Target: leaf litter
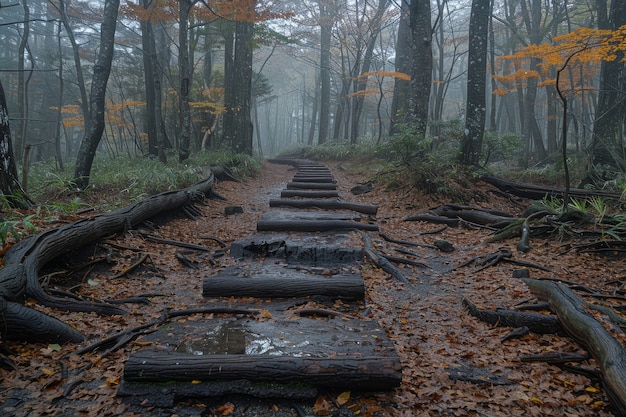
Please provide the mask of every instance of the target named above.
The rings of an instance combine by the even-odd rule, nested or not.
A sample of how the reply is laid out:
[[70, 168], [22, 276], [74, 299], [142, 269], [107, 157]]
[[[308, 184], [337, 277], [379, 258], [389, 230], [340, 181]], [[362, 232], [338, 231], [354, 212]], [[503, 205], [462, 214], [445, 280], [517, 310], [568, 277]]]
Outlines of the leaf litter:
[[[361, 271], [366, 281], [366, 317], [378, 320], [394, 343], [403, 365], [403, 385], [392, 392], [374, 393], [339, 392], [322, 394], [307, 408], [315, 415], [331, 415], [341, 410], [364, 416], [612, 416], [611, 407], [599, 381], [552, 364], [520, 361], [520, 355], [554, 352], [582, 352], [582, 348], [570, 338], [552, 334], [531, 334], [500, 342], [511, 329], [484, 324], [468, 314], [460, 303], [465, 296], [482, 309], [510, 308], [534, 298], [520, 280], [511, 277], [516, 265], [499, 264], [477, 271], [473, 267], [453, 268], [475, 257], [508, 248], [516, 259], [552, 268], [552, 276], [596, 288], [605, 281], [623, 279], [623, 261], [609, 261], [596, 255], [563, 250], [563, 243], [555, 239], [534, 239], [532, 252], [522, 253], [515, 251], [516, 240], [484, 244], [489, 232], [481, 229], [445, 228], [428, 223], [403, 221], [406, 217], [442, 202], [433, 197], [375, 185], [372, 192], [354, 196], [344, 192], [344, 198], [359, 203], [380, 205], [376, 220], [387, 237], [419, 244], [407, 256], [430, 267], [398, 266], [412, 285], [401, 284], [371, 263], [365, 263]], [[150, 408], [134, 410], [115, 396], [129, 354], [142, 346], [139, 340], [102, 358], [99, 351], [73, 355], [77, 350], [106, 337], [159, 318], [164, 310], [210, 307], [211, 301], [202, 298], [202, 278], [234, 263], [227, 256], [211, 257], [196, 255], [191, 258], [200, 270], [182, 264], [176, 255], [180, 248], [148, 241], [138, 233], [132, 231], [110, 239], [117, 248], [93, 247], [91, 257], [104, 250], [108, 259], [64, 279], [52, 278], [48, 286], [68, 288], [81, 296], [104, 300], [141, 296], [151, 303], [124, 304], [130, 315], [105, 317], [90, 313], [61, 312], [41, 306], [32, 306], [70, 324], [89, 337], [84, 344], [51, 345], [3, 342], [2, 347], [9, 349], [17, 370], [0, 370], [0, 415], [77, 416], [248, 415], [254, 403], [238, 404], [224, 400], [188, 400], [169, 410]], [[204, 216], [196, 220], [180, 218], [157, 225], [149, 233], [163, 238], [210, 246], [207, 238], [227, 243], [256, 234], [256, 220], [293, 174], [291, 167], [266, 163], [260, 175], [243, 183], [219, 182], [215, 189], [229, 201], [208, 201], [200, 208]], [[524, 202], [495, 196], [487, 185], [475, 184], [475, 199], [464, 203], [518, 214]], [[329, 163], [341, 191], [370, 179], [338, 168], [338, 164]], [[374, 235], [373, 244], [378, 252], [393, 255], [401, 246]], [[296, 410], [277, 402], [264, 410], [270, 415], [298, 415]], [[114, 277], [137, 260], [137, 251], [148, 256], [152, 263], [140, 265], [125, 275]], [[444, 253], [431, 249], [439, 239], [454, 244], [455, 252]], [[243, 207], [243, 214], [226, 216], [223, 208], [234, 205]], [[578, 366], [597, 372], [598, 367], [591, 358]], [[545, 272], [531, 269], [531, 277], [547, 276]], [[615, 336], [624, 342], [624, 333], [614, 327]], [[355, 244], [362, 244], [358, 233], [353, 236]], [[76, 265], [89, 259], [71, 259]], [[194, 320], [193, 315], [177, 320]], [[55, 268], [64, 270], [62, 262]]]

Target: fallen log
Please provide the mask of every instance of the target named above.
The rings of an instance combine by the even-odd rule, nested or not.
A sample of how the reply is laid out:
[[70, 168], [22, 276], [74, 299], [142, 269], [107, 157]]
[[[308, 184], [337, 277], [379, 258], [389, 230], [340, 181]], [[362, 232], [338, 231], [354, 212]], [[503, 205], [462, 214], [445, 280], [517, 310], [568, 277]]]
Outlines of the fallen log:
[[283, 383], [294, 382], [330, 388], [373, 390], [372, 391], [388, 390], [398, 387], [401, 382], [401, 365], [398, 357], [366, 356], [301, 357], [270, 355], [251, 355], [239, 354], [203, 355], [199, 356], [179, 353], [139, 351], [130, 355], [125, 365], [124, 376], [125, 381], [142, 382], [238, 380], [243, 379], [250, 381]]
[[[520, 197], [536, 200], [540, 200], [546, 197], [554, 197], [563, 198], [564, 193], [564, 189], [556, 189], [525, 183], [517, 183], [500, 178], [488, 175], [484, 175], [480, 178], [486, 182], [493, 185], [502, 191]], [[591, 190], [575, 188], [570, 188], [568, 196], [582, 199], [595, 196], [619, 200], [622, 194], [617, 192], [613, 192], [601, 190]]]
[[626, 416], [626, 350], [622, 344], [610, 335], [601, 323], [594, 319], [585, 309], [585, 302], [566, 286], [552, 282], [523, 278], [522, 280], [534, 295], [549, 302], [552, 310], [556, 313], [563, 327], [569, 335], [588, 350], [591, 355], [598, 363], [602, 374], [605, 387], [615, 409], [617, 415]]
[[511, 327], [515, 328], [520, 327], [527, 327], [530, 331], [540, 334], [547, 334], [562, 333], [563, 330], [557, 317], [538, 313], [524, 312], [503, 309], [491, 310], [487, 310], [479, 309], [471, 302], [467, 298], [463, 298], [462, 303], [468, 310], [471, 315], [482, 321], [496, 326]]
[[378, 209], [378, 205], [365, 205], [341, 201], [317, 200], [301, 200], [279, 199], [272, 199], [268, 202], [270, 207], [282, 207], [305, 208], [337, 209], [345, 209], [367, 214], [375, 215]]
[[[215, 177], [211, 174], [208, 178], [187, 189], [166, 192], [152, 196], [124, 208], [62, 226], [39, 234], [16, 243], [6, 254], [4, 261], [5, 266], [0, 271], [0, 336], [4, 339], [40, 342], [43, 338], [53, 343], [75, 342], [83, 336], [70, 326], [61, 322], [56, 323], [51, 317], [33, 309], [28, 309], [28, 320], [24, 320], [24, 315], [16, 314], [19, 310], [13, 303], [29, 297], [43, 305], [66, 311], [88, 311], [109, 315], [119, 315], [127, 313], [123, 309], [106, 303], [52, 296], [44, 291], [39, 282], [39, 271], [49, 262], [62, 255], [95, 242], [105, 237], [127, 230], [163, 212], [182, 209], [204, 198], [210, 193]], [[47, 334], [41, 331], [47, 324], [50, 328]]]

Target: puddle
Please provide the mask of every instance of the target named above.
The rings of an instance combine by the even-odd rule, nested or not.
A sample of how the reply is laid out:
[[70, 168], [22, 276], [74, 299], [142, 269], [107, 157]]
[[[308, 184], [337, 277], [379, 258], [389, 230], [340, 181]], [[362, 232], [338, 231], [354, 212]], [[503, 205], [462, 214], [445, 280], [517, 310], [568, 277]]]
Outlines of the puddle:
[[183, 340], [176, 348], [176, 352], [198, 355], [223, 354], [238, 354], [257, 355], [261, 354], [272, 355], [284, 355], [288, 350], [291, 355], [298, 356], [311, 356], [302, 352], [294, 354], [293, 350], [311, 345], [309, 341], [303, 340], [296, 342], [290, 341], [288, 337], [283, 335], [277, 338], [265, 336], [253, 331], [246, 323], [239, 321], [225, 321], [201, 335]]

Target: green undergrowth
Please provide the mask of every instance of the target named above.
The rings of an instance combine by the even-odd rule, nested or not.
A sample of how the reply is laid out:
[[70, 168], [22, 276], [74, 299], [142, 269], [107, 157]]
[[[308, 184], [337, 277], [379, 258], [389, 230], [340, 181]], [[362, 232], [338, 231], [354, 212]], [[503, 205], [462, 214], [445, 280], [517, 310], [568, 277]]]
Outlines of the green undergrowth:
[[76, 190], [71, 169], [59, 171], [52, 162], [35, 163], [30, 169], [28, 193], [37, 204], [49, 211], [71, 214], [92, 206], [99, 211], [110, 210], [164, 191], [185, 188], [204, 178], [208, 167], [220, 165], [228, 169], [234, 176], [244, 179], [255, 175], [261, 169], [261, 159], [223, 151], [213, 151], [198, 153], [182, 163], [178, 162], [176, 155], [169, 155], [166, 165], [151, 157], [119, 158], [96, 157], [92, 168], [89, 186], [83, 191]]

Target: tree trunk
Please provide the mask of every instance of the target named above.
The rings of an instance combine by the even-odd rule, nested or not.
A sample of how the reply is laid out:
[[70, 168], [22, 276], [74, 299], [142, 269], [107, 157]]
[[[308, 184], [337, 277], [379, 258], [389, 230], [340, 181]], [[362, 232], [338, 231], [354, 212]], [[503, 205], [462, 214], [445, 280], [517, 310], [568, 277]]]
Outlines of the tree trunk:
[[191, 76], [189, 50], [189, 29], [188, 24], [189, 16], [192, 5], [191, 0], [179, 0], [179, 69], [180, 77], [179, 100], [180, 133], [179, 142], [179, 162], [185, 161], [190, 155], [191, 116], [191, 113], [189, 102], [189, 98], [191, 86]]
[[410, 22], [412, 34], [412, 51], [411, 78], [409, 92], [409, 109], [407, 113], [409, 124], [414, 128], [417, 135], [423, 137], [425, 136], [428, 123], [429, 105], [432, 82], [432, 39], [431, 16], [431, 8], [429, 0], [412, 0], [410, 4]]
[[[144, 123], [146, 132], [148, 137], [148, 154], [158, 156], [158, 148], [155, 93], [155, 80], [154, 67], [152, 63], [152, 58], [154, 54], [155, 44], [152, 27], [151, 17], [151, 13], [148, 13], [148, 18], [141, 21], [141, 33], [143, 53], [142, 52], [144, 78], [145, 98], [146, 102]], [[143, 6], [146, 11], [152, 3], [148, 0], [143, 0]]]
[[[411, 71], [412, 37], [410, 23], [410, 12], [406, 2], [402, 2], [397, 36], [395, 66], [395, 71], [409, 75]], [[410, 81], [396, 77], [394, 81], [394, 88], [391, 109], [391, 118], [389, 130], [390, 136], [398, 132], [397, 125], [399, 120], [404, 120], [408, 107], [408, 94]]]
[[328, 140], [330, 108], [330, 83], [331, 85], [330, 74], [331, 69], [330, 62], [330, 53], [332, 30], [334, 22], [332, 13], [326, 1], [319, 0], [320, 22], [321, 29], [320, 34], [320, 81], [321, 85], [320, 90], [319, 125], [318, 136], [318, 144], [323, 144]]
[[[606, 165], [623, 170], [626, 164], [623, 158], [620, 131], [623, 125], [626, 112], [624, 90], [626, 83], [624, 79], [625, 69], [623, 59], [624, 53], [620, 52], [614, 60], [601, 62], [599, 91], [597, 109], [595, 113], [592, 147], [592, 162], [598, 166]], [[606, 29], [615, 30], [626, 23], [626, 0], [613, 0], [611, 4], [609, 19], [599, 19], [599, 29]]]
[[470, 22], [467, 91], [467, 105], [465, 127], [461, 150], [461, 164], [478, 166], [482, 148], [486, 114], [486, 71], [489, 21], [491, 14], [491, 0], [473, 0], [471, 10]]
[[12, 207], [27, 209], [32, 203], [26, 195], [18, 181], [16, 164], [13, 152], [7, 105], [2, 84], [0, 81], [0, 162], [2, 169], [0, 169], [0, 192]]
[[114, 50], [114, 41], [119, 5], [119, 0], [105, 0], [100, 42], [98, 55], [94, 66], [90, 99], [90, 118], [92, 122], [88, 126], [81, 143], [77, 157], [75, 171], [76, 185], [78, 189], [85, 189], [89, 183], [90, 172], [97, 148], [100, 142], [105, 126], [104, 120], [106, 91]]

